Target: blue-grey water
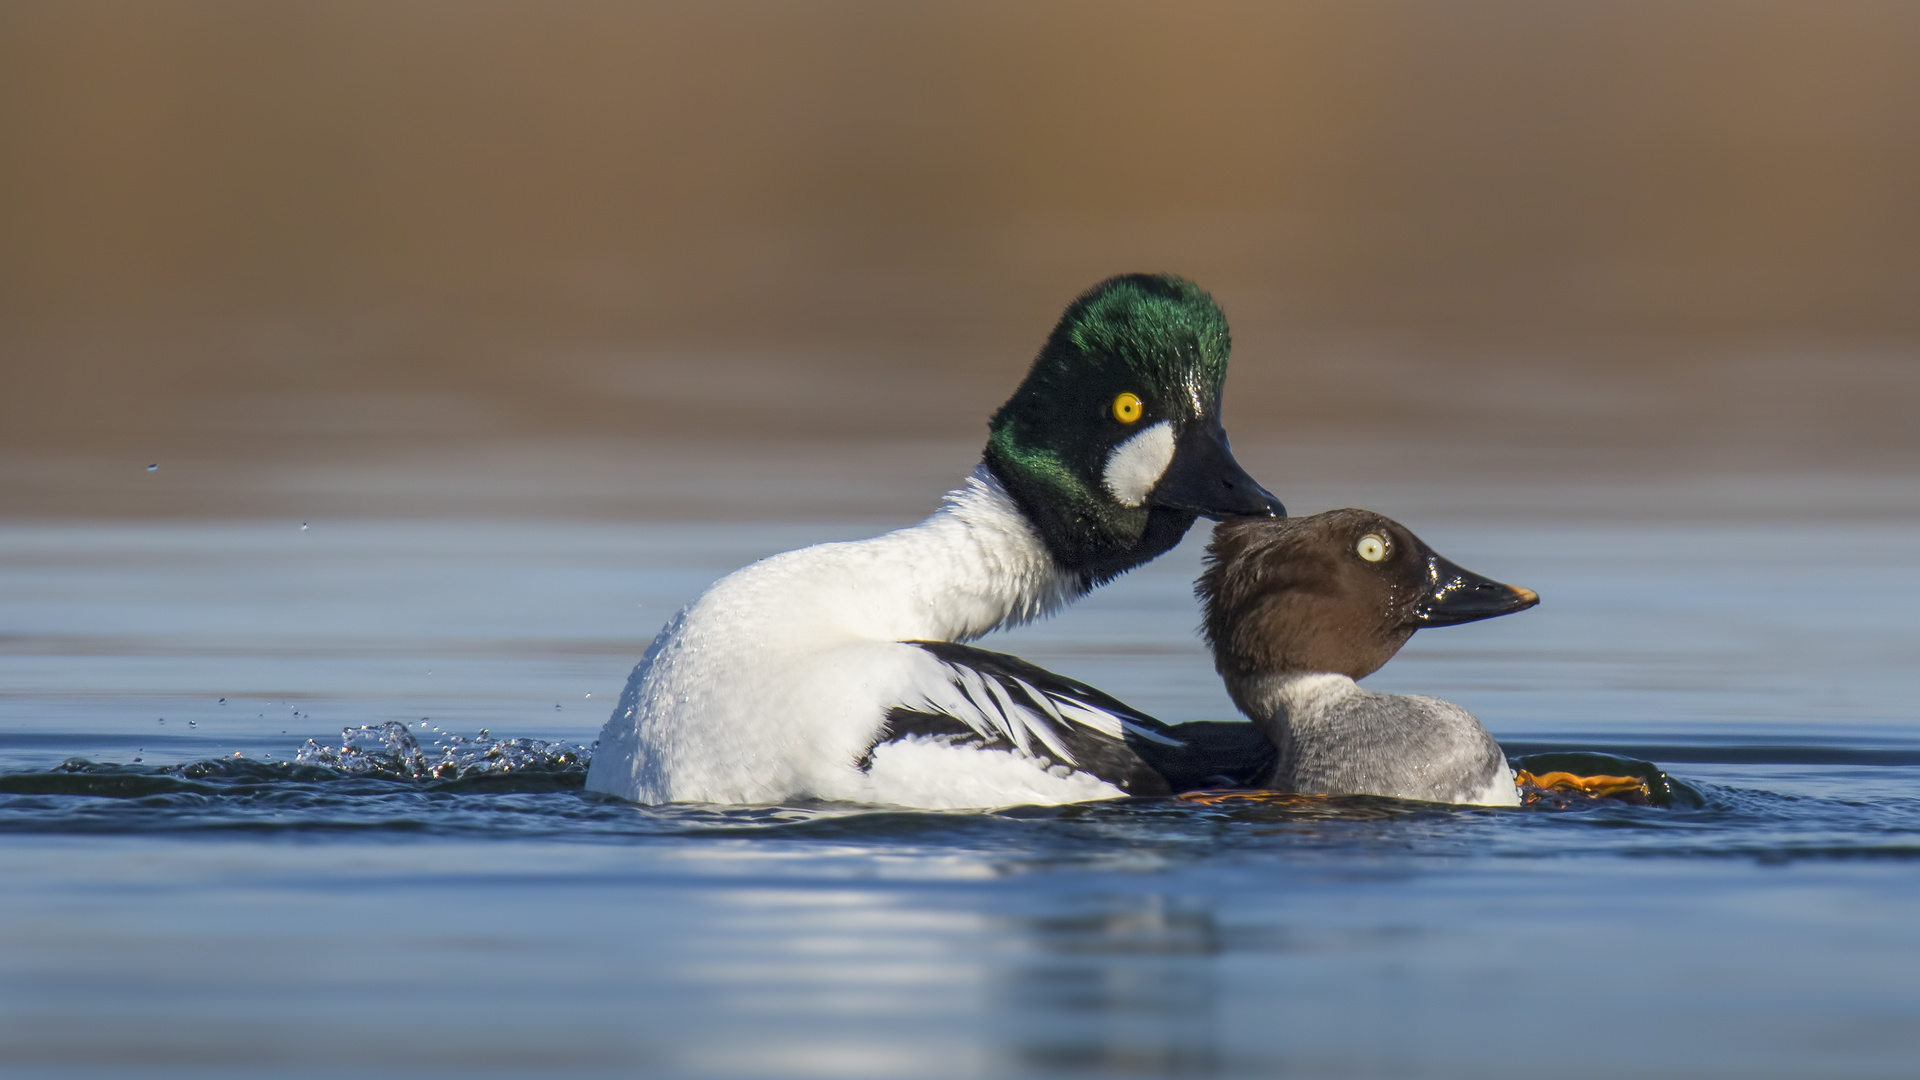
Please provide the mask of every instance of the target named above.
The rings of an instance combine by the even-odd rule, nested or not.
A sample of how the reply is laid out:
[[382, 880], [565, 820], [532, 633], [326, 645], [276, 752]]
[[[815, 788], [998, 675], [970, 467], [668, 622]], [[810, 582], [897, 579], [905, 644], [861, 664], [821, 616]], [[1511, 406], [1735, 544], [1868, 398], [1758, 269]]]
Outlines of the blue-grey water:
[[[1600, 804], [1476, 811], [1359, 799], [1296, 807], [1150, 801], [941, 814], [847, 806], [638, 808], [581, 793], [577, 763], [659, 622], [727, 568], [801, 543], [866, 534], [893, 522], [645, 526], [527, 521], [0, 525], [0, 1071], [16, 1075], [553, 1076], [1906, 1077], [1920, 1069], [1920, 524], [1906, 518], [1543, 522], [1407, 516], [1408, 524], [1461, 565], [1540, 591], [1542, 607], [1509, 619], [1423, 633], [1369, 685], [1460, 701], [1516, 752], [1581, 747], [1648, 757], [1702, 794], [1696, 808]], [[1233, 715], [1192, 632], [1199, 534], [1058, 618], [986, 642], [1094, 683], [1169, 721]], [[338, 750], [393, 748], [358, 728], [403, 723], [421, 750], [410, 773]]]

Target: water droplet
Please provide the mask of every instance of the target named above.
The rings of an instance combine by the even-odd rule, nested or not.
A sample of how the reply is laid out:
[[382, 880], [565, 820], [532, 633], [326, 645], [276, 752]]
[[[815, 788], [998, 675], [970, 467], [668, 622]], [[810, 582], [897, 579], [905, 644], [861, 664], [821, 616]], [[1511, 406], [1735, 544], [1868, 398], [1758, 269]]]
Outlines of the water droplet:
[[561, 711], [561, 704], [556, 703], [554, 707], [556, 711]]
[[309, 527], [308, 523], [302, 522], [300, 527], [302, 531], [308, 531]]
[[159, 467], [157, 463], [151, 463], [146, 467], [146, 471], [151, 472], [157, 471]]
[[190, 728], [193, 727], [197, 727], [197, 721], [189, 720], [189, 724]]
[[585, 699], [591, 699], [592, 696], [591, 693], [587, 693], [589, 694], [584, 695]]
[[163, 726], [166, 722], [164, 718], [159, 718], [157, 723]]

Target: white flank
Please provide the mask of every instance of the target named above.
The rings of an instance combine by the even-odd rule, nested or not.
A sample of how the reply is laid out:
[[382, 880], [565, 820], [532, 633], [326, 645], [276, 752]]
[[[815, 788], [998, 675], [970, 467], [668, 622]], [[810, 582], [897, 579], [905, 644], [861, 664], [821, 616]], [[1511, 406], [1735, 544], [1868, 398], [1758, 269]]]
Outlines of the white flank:
[[931, 808], [981, 808], [1026, 804], [1052, 804], [1122, 798], [1125, 793], [1091, 774], [1063, 769], [1051, 773], [1031, 760], [1003, 750], [985, 750], [945, 745], [935, 740], [912, 737], [882, 745], [874, 750], [865, 801], [902, 804]]
[[1161, 421], [1140, 432], [1115, 448], [1110, 454], [1104, 469], [1103, 482], [1109, 493], [1121, 504], [1130, 507], [1137, 507], [1143, 504], [1170, 464], [1175, 451], [1175, 438], [1170, 421]]

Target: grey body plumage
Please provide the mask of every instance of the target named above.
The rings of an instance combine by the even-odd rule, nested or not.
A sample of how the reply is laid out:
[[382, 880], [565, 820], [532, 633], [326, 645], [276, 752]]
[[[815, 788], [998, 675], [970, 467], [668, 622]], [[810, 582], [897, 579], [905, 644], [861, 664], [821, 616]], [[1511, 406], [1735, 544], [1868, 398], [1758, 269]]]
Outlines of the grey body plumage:
[[1424, 696], [1381, 694], [1361, 688], [1343, 675], [1309, 674], [1260, 680], [1266, 685], [1243, 687], [1242, 694], [1252, 707], [1250, 712], [1278, 750], [1277, 765], [1261, 786], [1275, 790], [1326, 794], [1363, 793], [1446, 803], [1508, 802], [1502, 795], [1513, 790], [1504, 751], [1474, 715], [1447, 701]]

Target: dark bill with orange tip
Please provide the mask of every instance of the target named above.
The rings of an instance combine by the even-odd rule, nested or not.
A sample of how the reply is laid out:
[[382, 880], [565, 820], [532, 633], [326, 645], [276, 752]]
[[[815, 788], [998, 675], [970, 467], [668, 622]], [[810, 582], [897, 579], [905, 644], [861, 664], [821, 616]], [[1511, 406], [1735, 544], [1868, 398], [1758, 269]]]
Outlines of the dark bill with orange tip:
[[1539, 604], [1539, 595], [1532, 590], [1504, 584], [1469, 571], [1436, 554], [1428, 553], [1428, 568], [1430, 589], [1415, 606], [1414, 613], [1420, 626], [1440, 626], [1460, 624], [1495, 617], [1528, 609]]

